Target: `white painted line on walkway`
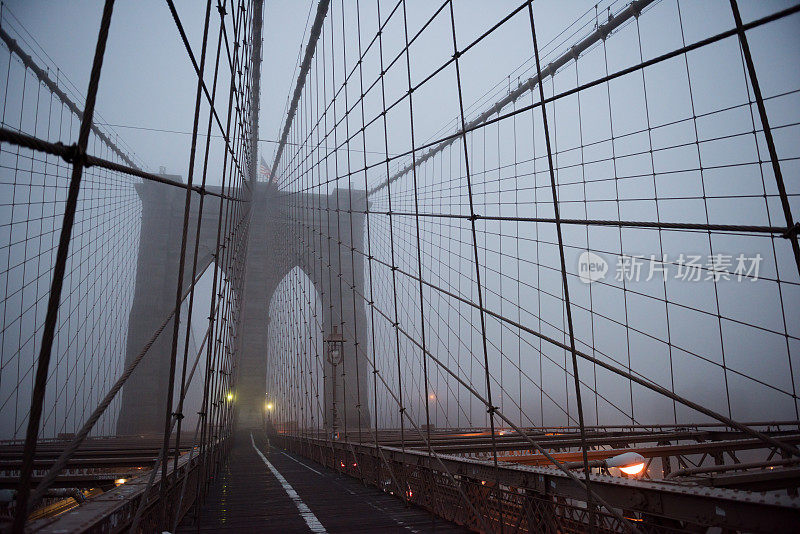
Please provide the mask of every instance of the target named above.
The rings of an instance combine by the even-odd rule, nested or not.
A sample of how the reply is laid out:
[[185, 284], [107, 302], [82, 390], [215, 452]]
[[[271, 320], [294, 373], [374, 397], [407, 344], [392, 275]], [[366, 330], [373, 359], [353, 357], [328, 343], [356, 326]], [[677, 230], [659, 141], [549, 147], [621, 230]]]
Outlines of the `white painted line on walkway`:
[[312, 532], [322, 534], [327, 532], [325, 528], [288, 482], [269, 461], [258, 448], [255, 443], [252, 433], [250, 435], [252, 445], [254, 449], [268, 468], [281, 484], [284, 489], [293, 501], [301, 515]]
[[[326, 477], [327, 475], [316, 470], [304, 463], [296, 459], [290, 455], [282, 451], [277, 451], [279, 452], [288, 458], [305, 467], [311, 471], [316, 473], [321, 476]], [[329, 479], [334, 483], [338, 485], [350, 494], [352, 495], [356, 495], [356, 492], [353, 491], [340, 483], [334, 478]]]
[[282, 454], [288, 458], [303, 466], [313, 472], [321, 476], [325, 476], [322, 473], [314, 469], [302, 462], [298, 460], [286, 453], [282, 451], [278, 451]]

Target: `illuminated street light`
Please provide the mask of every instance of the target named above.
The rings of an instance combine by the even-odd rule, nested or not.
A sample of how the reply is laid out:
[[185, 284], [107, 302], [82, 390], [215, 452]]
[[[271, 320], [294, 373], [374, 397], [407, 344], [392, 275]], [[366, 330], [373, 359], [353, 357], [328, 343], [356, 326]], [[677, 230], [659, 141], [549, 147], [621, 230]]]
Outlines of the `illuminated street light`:
[[230, 402], [232, 401], [234, 397], [232, 393], [229, 392], [226, 397], [227, 401]]
[[273, 408], [273, 404], [268, 402], [266, 406], [267, 410], [271, 411]]
[[624, 467], [620, 467], [620, 470], [625, 473], [631, 475], [635, 475], [640, 473], [644, 469], [645, 463], [640, 463], [630, 466]]
[[624, 473], [630, 475], [636, 475], [643, 471], [645, 464], [645, 458], [640, 454], [633, 452], [628, 452], [606, 459], [604, 463], [606, 467], [615, 467], [620, 469]]
[[[634, 452], [626, 452], [604, 460], [591, 460], [587, 463], [589, 468], [617, 468], [624, 473], [628, 475], [639, 475], [644, 469], [646, 464], [646, 460], [641, 454]], [[570, 469], [583, 469], [585, 464], [579, 460], [574, 462], [565, 462], [564, 466]]]

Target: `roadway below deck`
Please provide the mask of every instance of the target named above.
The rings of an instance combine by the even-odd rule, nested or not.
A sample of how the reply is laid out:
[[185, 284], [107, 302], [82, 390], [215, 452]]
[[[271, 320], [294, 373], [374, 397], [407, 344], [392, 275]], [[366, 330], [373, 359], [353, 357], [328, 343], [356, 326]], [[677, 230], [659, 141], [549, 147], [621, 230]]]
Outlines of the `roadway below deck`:
[[269, 445], [264, 432], [237, 432], [225, 466], [220, 471], [211, 486], [197, 519], [188, 514], [177, 531], [181, 533], [204, 532], [347, 532], [445, 533], [469, 532], [463, 528], [439, 518], [414, 505], [407, 506], [400, 500], [350, 477]]

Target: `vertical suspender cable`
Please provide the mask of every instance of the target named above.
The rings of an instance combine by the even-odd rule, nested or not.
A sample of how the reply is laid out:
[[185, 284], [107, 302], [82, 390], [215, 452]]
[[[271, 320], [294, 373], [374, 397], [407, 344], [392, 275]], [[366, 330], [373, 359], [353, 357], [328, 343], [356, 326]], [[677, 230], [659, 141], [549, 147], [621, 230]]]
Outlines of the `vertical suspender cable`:
[[465, 120], [459, 61], [461, 53], [458, 49], [453, 5], [452, 0], [449, 3], [455, 64], [459, 103], [461, 130], [461, 136], [463, 141], [465, 169], [469, 203], [472, 240], [472, 245], [474, 256], [479, 315], [480, 317], [481, 331], [487, 399], [489, 404], [487, 408], [489, 415], [493, 459], [494, 465], [498, 466], [495, 430], [495, 412], [498, 408], [493, 404], [489, 368], [485, 310], [483, 302], [483, 292], [480, 271], [480, 266], [477, 242], [476, 222], [477, 218], [474, 207], [472, 183], [469, 162], [469, 153], [466, 140], [466, 120]]
[[[426, 432], [428, 444], [428, 452], [431, 453], [430, 444], [430, 405], [426, 331], [424, 307], [424, 297], [422, 279], [422, 253], [419, 210], [419, 196], [417, 174], [417, 166], [413, 164], [412, 171], [414, 194], [414, 204], [416, 239], [416, 255], [419, 278], [418, 287], [419, 291], [420, 325], [422, 352]], [[409, 108], [410, 136], [412, 156], [412, 164], [416, 158], [414, 130], [413, 100], [411, 78], [407, 15], [406, 10], [406, 2], [403, 0], [403, 17], [405, 41], [405, 52], [406, 58]]]
[[[538, 83], [541, 106], [540, 105], [547, 153], [552, 199], [559, 252], [565, 308], [568, 326], [569, 341], [573, 370], [573, 375], [580, 429], [580, 437], [585, 478], [587, 505], [590, 514], [589, 519], [590, 530], [595, 529], [594, 521], [593, 498], [591, 487], [583, 409], [577, 360], [574, 332], [562, 232], [560, 220], [560, 211], [553, 162], [553, 157], [549, 132], [543, 85]], [[532, 5], [529, 1], [528, 8], [537, 74], [540, 80], [542, 75]]]
[[[193, 181], [199, 118], [203, 84], [203, 78], [206, 56], [208, 32], [211, 4], [211, 0], [207, 0], [201, 56], [198, 75], [191, 145], [185, 197], [183, 222], [180, 253], [177, 277], [177, 285], [175, 306], [178, 311], [173, 320], [173, 331], [166, 399], [163, 444], [161, 453], [162, 475], [160, 492], [165, 523], [168, 516], [166, 469], [170, 435], [171, 431], [172, 411], [177, 350], [180, 322], [180, 308], [182, 300], [182, 290], [184, 274], [188, 228], [191, 204], [191, 188]], [[173, 0], [167, 0], [169, 7], [174, 19], [178, 21], [177, 12]], [[192, 327], [187, 323], [187, 329]]]

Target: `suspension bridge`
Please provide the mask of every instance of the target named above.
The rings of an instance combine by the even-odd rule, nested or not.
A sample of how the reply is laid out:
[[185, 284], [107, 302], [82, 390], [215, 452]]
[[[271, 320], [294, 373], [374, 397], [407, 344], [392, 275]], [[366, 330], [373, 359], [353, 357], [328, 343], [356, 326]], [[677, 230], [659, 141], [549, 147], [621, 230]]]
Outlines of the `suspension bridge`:
[[[97, 113], [109, 37], [123, 23], [111, 0], [104, 1], [87, 89], [75, 87], [6, 4], [0, 4], [0, 69], [4, 74], [0, 143], [0, 249], [2, 312], [0, 372], [0, 530], [11, 532], [788, 532], [800, 529], [800, 366], [800, 247], [798, 241], [800, 114], [800, 4], [792, 2], [601, 0], [558, 29], [546, 2], [499, 3], [480, 17], [464, 2], [313, 1], [282, 123], [259, 124], [264, 75], [263, 63], [287, 51], [263, 47], [264, 0], [206, 0], [201, 27], [191, 27], [172, 0], [165, 2], [195, 79], [184, 101], [194, 109], [185, 174], [160, 173]], [[269, 127], [279, 132], [271, 146], [259, 134]]]

